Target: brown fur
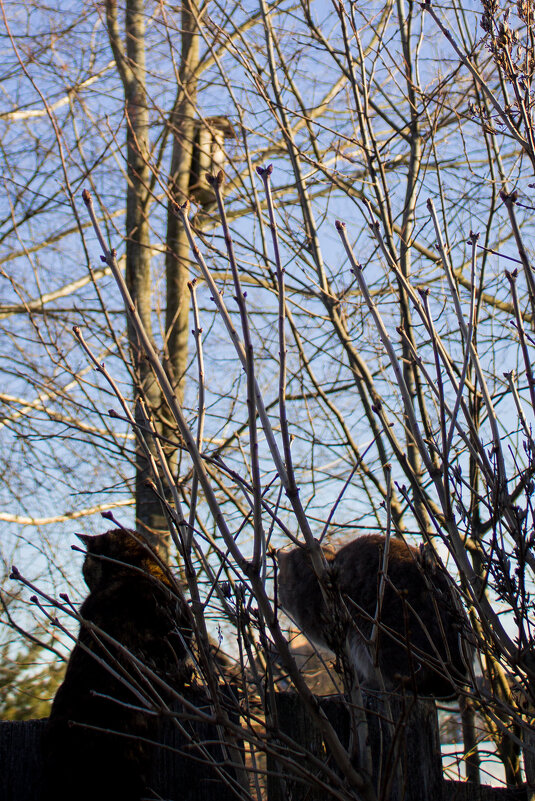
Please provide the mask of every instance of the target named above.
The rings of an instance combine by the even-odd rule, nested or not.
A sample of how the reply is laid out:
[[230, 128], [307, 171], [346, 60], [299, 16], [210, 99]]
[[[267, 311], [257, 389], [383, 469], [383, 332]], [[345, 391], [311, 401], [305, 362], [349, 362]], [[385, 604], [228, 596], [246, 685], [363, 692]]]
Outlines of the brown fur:
[[[459, 646], [463, 617], [455, 605], [447, 576], [441, 566], [422, 559], [419, 551], [394, 537], [390, 542], [386, 585], [380, 617], [380, 630], [378, 644], [378, 663], [387, 689], [399, 689], [401, 683], [422, 695], [447, 696], [455, 692], [448, 673], [460, 682], [467, 672]], [[378, 534], [356, 538], [336, 552], [332, 547], [323, 548], [333, 585], [343, 595], [351, 620], [350, 627], [346, 627], [343, 639], [348, 635], [351, 662], [363, 686], [377, 687], [376, 674], [373, 665], [374, 654], [369, 642], [376, 612], [380, 570], [386, 539]], [[304, 548], [298, 548], [278, 554], [278, 592], [281, 605], [313, 642], [331, 650], [340, 650], [340, 644], [334, 641], [336, 629], [335, 621], [330, 617], [317, 579]]]
[[[133, 664], [127, 655], [82, 624], [77, 642], [71, 654], [64, 681], [55, 698], [43, 742], [45, 770], [43, 801], [136, 801], [144, 795], [151, 752], [151, 747], [137, 738], [151, 738], [156, 735], [158, 715], [148, 715], [142, 703], [121, 679], [135, 686], [154, 708], [159, 709], [158, 694], [166, 699], [165, 691]], [[80, 615], [110, 635], [159, 676], [179, 689], [190, 676], [187, 646], [191, 637], [185, 601], [179, 589], [168, 577], [155, 556], [135, 533], [117, 529], [96, 537], [82, 537], [87, 549], [82, 573], [90, 591], [80, 610]], [[119, 675], [115, 675], [94, 658], [99, 657]]]

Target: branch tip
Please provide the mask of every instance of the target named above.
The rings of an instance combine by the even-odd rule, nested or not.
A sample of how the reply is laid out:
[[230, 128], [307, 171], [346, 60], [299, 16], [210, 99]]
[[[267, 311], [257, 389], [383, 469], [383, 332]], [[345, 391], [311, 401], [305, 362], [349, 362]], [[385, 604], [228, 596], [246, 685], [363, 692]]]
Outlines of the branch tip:
[[260, 166], [256, 167], [256, 171], [259, 176], [263, 179], [269, 179], [273, 172], [273, 166], [274, 165], [270, 164], [266, 167]]
[[220, 169], [216, 175], [209, 173], [205, 173], [205, 178], [210, 186], [221, 186], [224, 182], [225, 176], [223, 171]]
[[510, 206], [514, 205], [517, 201], [519, 196], [517, 190], [513, 190], [513, 191], [509, 193], [502, 189], [499, 194], [501, 199], [505, 204], [506, 206]]

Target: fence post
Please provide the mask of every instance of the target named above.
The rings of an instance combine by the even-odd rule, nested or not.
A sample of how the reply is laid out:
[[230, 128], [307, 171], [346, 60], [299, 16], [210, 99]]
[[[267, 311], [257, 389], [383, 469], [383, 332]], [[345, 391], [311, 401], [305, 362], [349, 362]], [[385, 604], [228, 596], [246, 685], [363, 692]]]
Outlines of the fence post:
[[[389, 705], [375, 693], [364, 694], [373, 769], [373, 779], [376, 786], [384, 783], [385, 774], [396, 769], [392, 759], [393, 734], [398, 747], [399, 775], [390, 795], [390, 801], [441, 801], [443, 779], [436, 707], [433, 701], [415, 701], [408, 696], [388, 696]], [[276, 717], [280, 732], [289, 737], [302, 749], [333, 770], [335, 765], [328, 758], [320, 735], [297, 693], [275, 693]], [[268, 759], [268, 801], [324, 801], [326, 792], [317, 785], [303, 780], [302, 771], [293, 771], [270, 755]], [[323, 710], [345, 746], [349, 741], [349, 718], [346, 705], [341, 697], [319, 698]], [[309, 776], [321, 778], [321, 767], [301, 752], [298, 760], [301, 767], [306, 763]], [[389, 719], [388, 705], [393, 719]]]
[[[522, 727], [523, 748], [524, 768], [525, 776], [527, 787], [527, 801], [535, 801], [535, 732], [532, 727], [535, 721], [533, 718], [525, 718], [526, 725]], [[528, 721], [531, 725], [528, 727]]]

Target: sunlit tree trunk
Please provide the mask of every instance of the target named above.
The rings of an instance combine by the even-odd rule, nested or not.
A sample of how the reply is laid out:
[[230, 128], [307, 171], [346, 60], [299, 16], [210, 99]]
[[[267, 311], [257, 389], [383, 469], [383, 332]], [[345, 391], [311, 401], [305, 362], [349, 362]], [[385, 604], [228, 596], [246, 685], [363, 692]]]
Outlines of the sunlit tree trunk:
[[[150, 200], [149, 129], [145, 64], [145, 0], [128, 0], [125, 11], [126, 49], [122, 44], [115, 0], [107, 0], [108, 32], [124, 87], [127, 134], [126, 273], [127, 285], [148, 334], [152, 337], [151, 255], [148, 210]], [[175, 204], [184, 202], [188, 192], [195, 127], [196, 71], [199, 61], [199, 46], [196, 26], [197, 10], [193, 3], [185, 3], [182, 12], [181, 56], [176, 100], [168, 123], [173, 137], [169, 190], [166, 256], [165, 360], [181, 403], [183, 398], [188, 346], [188, 247], [184, 232], [178, 221]], [[160, 501], [147, 482], [150, 472], [146, 457], [139, 445], [137, 449], [135, 486], [137, 524], [151, 540], [162, 543], [168, 530], [165, 512]], [[135, 332], [129, 327], [129, 342], [132, 349], [137, 398], [143, 397], [159, 434], [172, 435], [159, 389], [146, 362], [139, 352]], [[176, 448], [165, 446], [166, 455], [172, 470], [176, 467]], [[136, 421], [143, 430], [144, 419], [140, 406], [136, 402]]]
[[[185, 231], [176, 212], [176, 204], [182, 204], [188, 197], [196, 125], [195, 120], [195, 111], [197, 95], [197, 77], [196, 72], [199, 62], [199, 37], [197, 29], [197, 5], [193, 2], [185, 2], [182, 7], [182, 28], [179, 82], [176, 99], [169, 121], [173, 144], [168, 186], [169, 191], [166, 238], [166, 294], [165, 327], [166, 332], [165, 353], [166, 362], [179, 402], [183, 402], [185, 377], [188, 356], [189, 314], [189, 293], [187, 287], [189, 276], [189, 247]], [[167, 445], [166, 453], [172, 472], [176, 470], [177, 450]], [[164, 410], [163, 432], [173, 436], [165, 421], [170, 419]], [[161, 519], [158, 527], [165, 528], [165, 520]]]
[[166, 304], [166, 318], [167, 356], [179, 398], [183, 399], [184, 383], [184, 374], [187, 358], [188, 330], [188, 303], [187, 292], [189, 249], [183, 226], [179, 222], [174, 205], [183, 203], [188, 195], [195, 130], [195, 111], [197, 92], [196, 70], [199, 63], [199, 39], [196, 22], [198, 10], [194, 1], [182, 3], [182, 18], [181, 61], [177, 96], [170, 122], [173, 138], [172, 158], [169, 182], [170, 196], [167, 223], [166, 279], [167, 283]]

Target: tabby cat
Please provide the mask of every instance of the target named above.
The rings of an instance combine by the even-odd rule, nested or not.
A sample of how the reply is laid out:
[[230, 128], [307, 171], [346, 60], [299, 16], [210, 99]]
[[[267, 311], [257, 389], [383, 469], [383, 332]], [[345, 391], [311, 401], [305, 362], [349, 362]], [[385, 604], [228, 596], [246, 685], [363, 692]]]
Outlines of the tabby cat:
[[[398, 690], [403, 686], [419, 694], [446, 697], [454, 694], [454, 682], [463, 682], [467, 672], [460, 641], [465, 618], [454, 601], [448, 577], [440, 564], [423, 558], [421, 552], [397, 537], [390, 540], [385, 590], [379, 617], [376, 661], [387, 689]], [[378, 534], [358, 537], [337, 551], [331, 547], [322, 548], [329, 568], [329, 579], [342, 596], [349, 614], [349, 622], [342, 623], [343, 640], [347, 637], [351, 664], [363, 687], [374, 688], [378, 687], [374, 647], [370, 641], [378, 603], [379, 576], [386, 540]], [[278, 597], [282, 607], [310, 639], [318, 645], [336, 651], [340, 651], [340, 636], [336, 642], [336, 621], [328, 615], [325, 601], [305, 548], [296, 548], [289, 551], [278, 551]]]

